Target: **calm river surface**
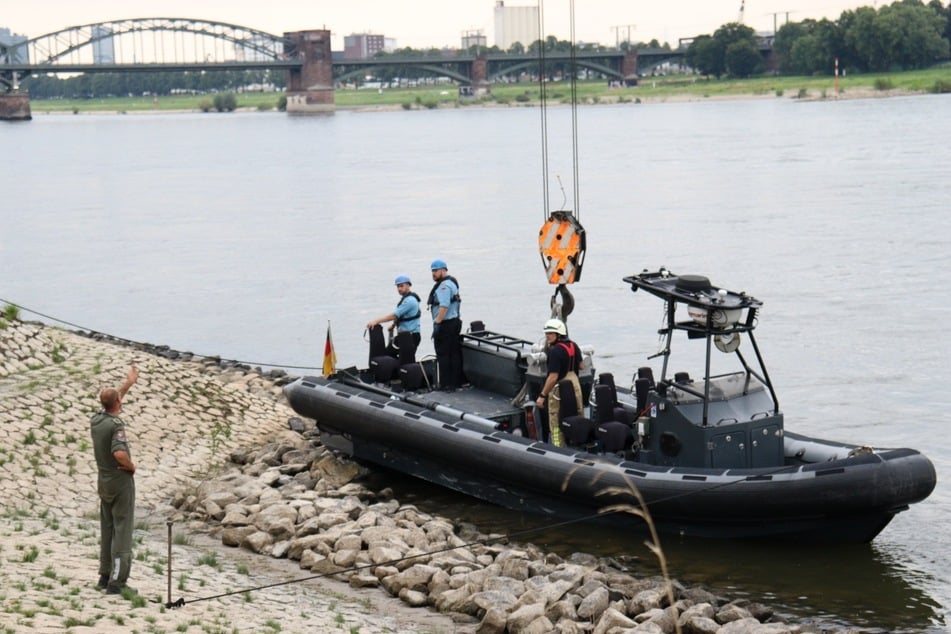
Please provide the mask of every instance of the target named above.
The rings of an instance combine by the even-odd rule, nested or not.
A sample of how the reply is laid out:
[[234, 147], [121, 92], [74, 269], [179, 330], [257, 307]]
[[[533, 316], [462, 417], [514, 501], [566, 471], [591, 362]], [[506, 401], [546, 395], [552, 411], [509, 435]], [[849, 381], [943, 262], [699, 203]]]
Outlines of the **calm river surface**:
[[[951, 380], [948, 317], [951, 312], [951, 235], [948, 96], [919, 97], [813, 102], [784, 99], [586, 107], [579, 109], [580, 217], [588, 232], [588, 255], [571, 322], [573, 338], [595, 347], [598, 370], [613, 371], [622, 383], [656, 350], [661, 303], [624, 287], [621, 276], [665, 265], [676, 273], [706, 274], [715, 284], [749, 292], [765, 302], [757, 335], [791, 430], [847, 441], [922, 449], [937, 465], [940, 483], [930, 499], [899, 515], [870, 546], [807, 550], [780, 543], [761, 545], [663, 542], [676, 577], [767, 602], [797, 616], [880, 631], [939, 632], [948, 629], [951, 583], [946, 547], [951, 540], [951, 496], [943, 480], [951, 465]], [[483, 319], [489, 328], [534, 340], [547, 316], [549, 292], [537, 254], [536, 237], [544, 215], [539, 111], [530, 107], [357, 113], [307, 119], [272, 113], [38, 116], [30, 123], [0, 125], [5, 160], [0, 172], [0, 298], [88, 329], [259, 365], [297, 366], [296, 374], [319, 365], [329, 321], [341, 363], [365, 363], [364, 323], [395, 306], [394, 275], [410, 274], [420, 295], [429, 291], [429, 261], [443, 257], [461, 284], [465, 320]], [[535, 521], [397, 478], [400, 495], [508, 533]], [[574, 527], [532, 538], [557, 550], [633, 555], [654, 566], [642, 542], [619, 533]], [[548, 110], [552, 207], [563, 203], [556, 176], [573, 200], [569, 109]]]

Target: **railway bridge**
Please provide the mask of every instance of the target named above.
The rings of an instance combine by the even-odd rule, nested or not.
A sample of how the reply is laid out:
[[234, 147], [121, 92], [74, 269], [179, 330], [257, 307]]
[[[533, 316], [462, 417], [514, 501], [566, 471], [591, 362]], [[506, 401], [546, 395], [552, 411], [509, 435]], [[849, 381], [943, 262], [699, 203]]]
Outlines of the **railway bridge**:
[[659, 49], [546, 52], [543, 59], [533, 54], [475, 54], [463, 52], [433, 56], [406, 57], [396, 56], [357, 60], [333, 59], [329, 29], [304, 30], [276, 35], [244, 26], [212, 21], [181, 18], [139, 18], [75, 26], [30, 39], [0, 40], [0, 119], [30, 119], [29, 96], [19, 90], [19, 84], [27, 76], [55, 73], [103, 73], [234, 70], [283, 70], [286, 74], [287, 112], [294, 114], [332, 112], [334, 84], [384, 68], [416, 68], [450, 78], [460, 86], [460, 94], [474, 96], [488, 92], [494, 80], [521, 72], [538, 73], [541, 65], [569, 64], [630, 86], [637, 82], [639, 64], [653, 66], [664, 61], [681, 61], [684, 52]]

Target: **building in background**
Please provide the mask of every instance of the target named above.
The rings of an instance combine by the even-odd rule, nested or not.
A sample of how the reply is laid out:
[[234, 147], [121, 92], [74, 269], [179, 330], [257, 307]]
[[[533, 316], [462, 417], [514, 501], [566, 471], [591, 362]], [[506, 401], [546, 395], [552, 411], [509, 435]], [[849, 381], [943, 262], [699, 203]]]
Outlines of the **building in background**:
[[461, 49], [465, 51], [473, 47], [487, 48], [487, 39], [482, 30], [471, 30], [463, 32], [461, 40]]
[[377, 53], [395, 48], [395, 40], [388, 40], [383, 35], [362, 33], [364, 34], [353, 34], [344, 37], [344, 59], [366, 59], [374, 57]]
[[28, 48], [20, 45], [28, 41], [28, 37], [12, 33], [9, 29], [0, 27], [0, 60], [12, 64], [29, 64], [29, 55]]
[[114, 39], [112, 30], [108, 27], [103, 25], [94, 25], [92, 28], [92, 36], [93, 64], [116, 64], [115, 54]]
[[527, 47], [539, 39], [539, 15], [537, 6], [505, 6], [504, 0], [497, 0], [494, 12], [495, 38], [495, 45], [504, 51], [508, 50], [511, 46], [517, 42]]

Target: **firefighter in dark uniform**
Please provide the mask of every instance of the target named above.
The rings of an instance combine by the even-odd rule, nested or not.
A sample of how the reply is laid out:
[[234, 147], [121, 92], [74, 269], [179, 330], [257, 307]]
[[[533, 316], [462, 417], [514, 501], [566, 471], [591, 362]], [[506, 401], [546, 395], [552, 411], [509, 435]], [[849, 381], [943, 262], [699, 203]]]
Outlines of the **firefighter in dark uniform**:
[[547, 321], [543, 330], [545, 334], [548, 353], [547, 367], [548, 373], [536, 402], [539, 408], [546, 409], [549, 417], [550, 443], [561, 448], [564, 444], [559, 424], [560, 418], [560, 381], [567, 378], [572, 386], [578, 411], [566, 413], [566, 416], [583, 414], [582, 393], [578, 374], [584, 366], [582, 353], [578, 345], [568, 338], [566, 324], [561, 320], [553, 318]]
[[120, 594], [124, 589], [135, 594], [134, 589], [127, 586], [132, 560], [132, 542], [134, 522], [135, 489], [134, 480], [135, 465], [132, 461], [126, 434], [125, 423], [118, 417], [124, 396], [138, 378], [138, 370], [133, 366], [129, 369], [125, 382], [118, 388], [105, 388], [99, 396], [103, 409], [92, 417], [90, 430], [98, 472], [98, 492], [100, 499], [101, 539], [98, 588], [105, 589], [107, 594]]

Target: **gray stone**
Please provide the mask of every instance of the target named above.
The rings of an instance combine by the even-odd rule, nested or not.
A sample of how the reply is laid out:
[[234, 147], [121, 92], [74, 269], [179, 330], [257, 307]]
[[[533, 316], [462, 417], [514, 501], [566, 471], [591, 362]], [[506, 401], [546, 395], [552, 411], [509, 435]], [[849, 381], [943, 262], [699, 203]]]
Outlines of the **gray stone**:
[[472, 596], [472, 600], [478, 607], [485, 611], [492, 610], [499, 610], [507, 614], [518, 601], [518, 596], [509, 592], [498, 590], [491, 590], [476, 593]]
[[544, 605], [540, 603], [532, 603], [530, 604], [521, 606], [509, 614], [507, 620], [507, 627], [509, 631], [516, 632], [524, 632], [530, 624], [540, 617], [544, 617]]
[[577, 610], [578, 616], [583, 619], [597, 620], [608, 607], [609, 599], [609, 594], [608, 589], [602, 586], [589, 594], [583, 599]]
[[376, 587], [380, 585], [380, 581], [375, 575], [365, 571], [360, 571], [350, 577], [349, 582], [350, 586], [356, 588]]
[[660, 591], [653, 588], [648, 590], [644, 590], [636, 594], [631, 600], [628, 606], [628, 613], [634, 615], [640, 614], [652, 609], [656, 609], [661, 607], [666, 599], [666, 595]]
[[504, 634], [506, 630], [507, 615], [504, 611], [493, 608], [486, 611], [476, 631], [477, 634]]
[[713, 619], [715, 616], [715, 610], [713, 606], [708, 603], [699, 603], [683, 610], [678, 619], [682, 626], [688, 620], [695, 617], [700, 617], [709, 619]]
[[722, 624], [726, 624], [731, 622], [749, 618], [753, 618], [751, 614], [747, 609], [735, 604], [728, 604], [722, 607], [716, 614], [715, 619]]
[[428, 596], [426, 593], [413, 590], [407, 588], [403, 588], [398, 595], [403, 602], [413, 607], [422, 607], [427, 605], [428, 601]]
[[435, 605], [440, 612], [458, 612], [471, 615], [476, 615], [479, 609], [477, 605], [472, 601], [472, 595], [478, 590], [466, 584], [461, 587], [449, 590], [439, 595], [435, 599]]
[[691, 615], [681, 621], [681, 628], [684, 634], [716, 634], [721, 626], [716, 621], [711, 618], [698, 615]]
[[261, 531], [256, 531], [245, 537], [241, 544], [242, 547], [257, 553], [263, 553], [272, 543], [272, 538], [268, 533]]
[[251, 526], [241, 526], [239, 527], [229, 527], [221, 531], [221, 540], [223, 545], [234, 547], [239, 547], [245, 538], [257, 530]]
[[593, 631], [593, 634], [605, 634], [613, 628], [633, 629], [638, 625], [622, 613], [612, 608], [608, 608], [600, 617]]
[[[763, 625], [756, 619], [752, 617], [747, 617], [732, 621], [724, 625], [718, 630], [717, 634], [766, 634], [763, 628], [768, 627]], [[789, 628], [783, 624], [774, 624], [781, 626], [786, 629], [776, 630], [770, 630], [769, 634], [784, 634], [790, 632]]]

